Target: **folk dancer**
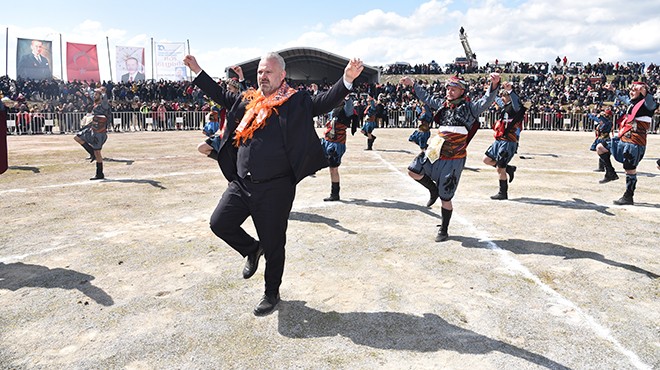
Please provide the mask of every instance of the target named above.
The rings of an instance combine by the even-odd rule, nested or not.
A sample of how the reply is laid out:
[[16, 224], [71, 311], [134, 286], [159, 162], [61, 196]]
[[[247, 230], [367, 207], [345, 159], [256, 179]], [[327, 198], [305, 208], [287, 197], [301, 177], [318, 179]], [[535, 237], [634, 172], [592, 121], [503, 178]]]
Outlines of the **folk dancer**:
[[610, 84], [604, 86], [610, 90], [616, 92], [618, 99], [629, 105], [624, 116], [619, 120], [619, 130], [616, 136], [610, 140], [608, 149], [602, 144], [597, 144], [597, 152], [601, 154], [611, 152], [616, 161], [622, 163], [626, 174], [626, 190], [621, 198], [612, 202], [616, 205], [633, 205], [637, 179], [637, 166], [643, 158], [646, 151], [647, 135], [652, 119], [653, 113], [658, 105], [644, 82], [632, 82], [628, 96], [618, 91]]
[[104, 144], [107, 140], [107, 125], [112, 119], [112, 111], [106, 94], [105, 87], [94, 89], [94, 104], [91, 113], [84, 117], [81, 123], [83, 127], [73, 139], [82, 146], [89, 154], [89, 158], [90, 162], [96, 162], [96, 175], [89, 180], [97, 180], [104, 179], [103, 164], [103, 159], [101, 151]]
[[[596, 137], [590, 148], [591, 151], [597, 151], [598, 144], [603, 144], [603, 146], [607, 147], [613, 127], [612, 119], [613, 115], [612, 110], [608, 108], [596, 114], [590, 113], [586, 116], [597, 123], [594, 128], [595, 137]], [[599, 154], [599, 165], [595, 172], [606, 172], [604, 179], [600, 180], [600, 183], [604, 183], [615, 180], [619, 178], [611, 164], [610, 153], [608, 152], [603, 154], [604, 160]]]
[[349, 96], [340, 106], [333, 109], [331, 120], [327, 122], [324, 137], [320, 139], [328, 162], [331, 181], [331, 191], [330, 196], [324, 199], [324, 201], [340, 201], [340, 178], [338, 169], [341, 164], [341, 160], [346, 150], [346, 131], [351, 125], [353, 119], [357, 118], [354, 109], [353, 101]]
[[[430, 127], [433, 120], [433, 116], [429, 107], [423, 104], [419, 116], [419, 127], [409, 136], [408, 141], [412, 142], [418, 145], [421, 150], [420, 156], [424, 157], [424, 152], [428, 147], [428, 140], [431, 135], [431, 131]], [[430, 197], [426, 205], [427, 207], [431, 207], [436, 202], [439, 195], [437, 186], [429, 176], [424, 176], [422, 179], [416, 180], [429, 190]], [[409, 169], [409, 175], [413, 176], [410, 171]]]
[[489, 84], [481, 98], [473, 102], [468, 100], [467, 95], [469, 85], [462, 77], [452, 76], [446, 82], [446, 95], [444, 99], [433, 98], [429, 93], [407, 76], [400, 81], [405, 85], [412, 86], [416, 97], [436, 111], [434, 121], [439, 125], [437, 134], [433, 135], [429, 141], [429, 146], [423, 156], [416, 157], [408, 168], [410, 176], [417, 181], [422, 180], [427, 176], [431, 178], [437, 186], [442, 205], [441, 211], [442, 219], [442, 224], [435, 238], [436, 242], [441, 242], [448, 239], [448, 228], [453, 210], [452, 200], [454, 196], [466, 161], [467, 151], [467, 146], [479, 127], [478, 116], [491, 106], [495, 99], [499, 89], [500, 77], [499, 73], [490, 73]]
[[508, 184], [513, 181], [515, 172], [517, 167], [509, 164], [517, 151], [525, 113], [526, 109], [521, 103], [519, 98], [514, 90], [511, 82], [504, 82], [500, 91], [500, 99], [496, 100], [500, 108], [498, 113], [499, 118], [493, 127], [495, 140], [487, 150], [483, 159], [484, 163], [490, 166], [496, 167], [499, 179], [499, 192], [490, 198], [494, 200], [503, 200], [508, 199]]
[[[217, 161], [217, 155], [226, 123], [226, 116], [227, 108], [219, 106], [215, 101], [210, 101], [211, 111], [207, 116], [207, 122], [203, 129], [204, 134], [209, 137], [205, 141], [199, 144], [197, 148], [200, 153], [209, 157]], [[231, 67], [238, 77], [231, 78], [226, 83], [226, 88], [229, 93], [239, 94], [247, 89], [247, 84], [244, 78], [242, 67], [236, 65]], [[225, 116], [221, 117], [222, 113]]]
[[361, 129], [361, 133], [367, 137], [367, 148], [364, 150], [373, 150], [373, 144], [377, 137], [373, 133], [374, 129], [376, 128], [377, 110], [375, 99], [371, 96], [367, 96], [367, 105], [364, 111], [364, 116], [366, 116], [366, 120], [364, 124]]

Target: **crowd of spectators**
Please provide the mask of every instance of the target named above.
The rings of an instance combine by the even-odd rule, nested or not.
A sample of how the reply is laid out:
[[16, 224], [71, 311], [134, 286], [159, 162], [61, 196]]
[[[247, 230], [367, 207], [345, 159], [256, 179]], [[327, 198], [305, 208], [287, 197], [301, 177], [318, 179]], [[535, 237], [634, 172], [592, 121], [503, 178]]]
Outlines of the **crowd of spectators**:
[[[518, 94], [528, 107], [529, 114], [546, 113], [560, 117], [568, 113], [583, 113], [596, 112], [606, 105], [620, 115], [623, 108], [612, 92], [603, 87], [607, 81], [622, 91], [635, 81], [645, 81], [649, 86], [649, 91], [654, 94], [660, 84], [660, 67], [651, 64], [647, 66], [643, 63], [605, 63], [600, 60], [594, 64], [572, 64], [558, 58], [556, 65], [550, 67], [545, 63], [493, 63], [480, 67], [478, 73], [469, 75], [470, 89], [468, 96], [474, 100], [482, 95], [488, 72], [498, 71], [504, 74], [504, 78], [513, 82]], [[164, 112], [202, 112], [210, 110], [209, 102], [200, 90], [189, 81], [153, 81], [88, 83], [79, 81], [67, 82], [56, 80], [14, 80], [4, 76], [0, 78], [0, 89], [4, 94], [19, 103], [10, 112], [23, 114], [86, 112], [90, 111], [95, 87], [105, 86], [115, 112], [139, 112], [157, 117]], [[357, 112], [361, 115], [367, 96], [375, 97], [379, 117], [386, 121], [388, 112], [395, 111], [405, 116], [409, 122], [422, 110], [411, 89], [397, 83], [363, 83], [354, 85]], [[444, 96], [444, 78], [441, 73], [455, 73], [455, 69], [442, 69], [436, 62], [412, 66], [400, 62], [383, 71], [390, 74], [418, 74], [418, 82], [433, 95]], [[311, 85], [297, 84], [297, 89], [307, 89], [313, 93]], [[321, 84], [317, 89], [324, 90], [331, 88], [329, 84]]]
[[[488, 73], [497, 71], [504, 74], [504, 78], [513, 82], [517, 92], [528, 108], [528, 114], [552, 114], [559, 118], [567, 114], [576, 114], [598, 112], [606, 107], [612, 109], [617, 116], [622, 114], [625, 107], [615, 96], [613, 92], [605, 88], [605, 83], [610, 83], [623, 92], [635, 81], [643, 81], [649, 85], [649, 90], [660, 102], [660, 92], [656, 91], [660, 83], [660, 67], [653, 64], [646, 66], [644, 62], [607, 63], [600, 60], [594, 64], [569, 63], [564, 59], [559, 58], [555, 65], [551, 67], [546, 63], [496, 63], [483, 65], [474, 75], [482, 75], [471, 79], [469, 96], [474, 100], [482, 94]], [[410, 110], [421, 110], [411, 90], [399, 84], [376, 85], [375, 89], [368, 92], [379, 99], [387, 110], [404, 110], [407, 116]], [[417, 78], [423, 87], [436, 96], [444, 96], [444, 76], [434, 76], [434, 74], [456, 74], [456, 68], [448, 68]], [[388, 74], [416, 74], [430, 65], [420, 65], [410, 66], [403, 63], [396, 63], [383, 71]]]
[[93, 100], [93, 90], [99, 87], [105, 86], [114, 111], [122, 112], [127, 111], [138, 111], [145, 107], [150, 111], [156, 111], [159, 105], [166, 105], [168, 110], [200, 110], [207, 103], [199, 90], [187, 81], [140, 81], [119, 83], [111, 82], [105, 82], [101, 83], [80, 81], [66, 82], [59, 80], [29, 80], [21, 79], [13, 80], [4, 75], [0, 80], [0, 88], [5, 96], [19, 103], [13, 108], [14, 112], [31, 111], [37, 110], [43, 113], [51, 113], [86, 112], [90, 111]]

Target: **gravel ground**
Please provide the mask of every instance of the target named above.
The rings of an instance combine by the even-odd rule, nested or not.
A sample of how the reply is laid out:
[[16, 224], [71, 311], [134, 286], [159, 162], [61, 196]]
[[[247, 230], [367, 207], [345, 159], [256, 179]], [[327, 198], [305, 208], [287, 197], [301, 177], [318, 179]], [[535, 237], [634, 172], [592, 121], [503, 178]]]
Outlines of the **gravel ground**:
[[[600, 186], [596, 155], [588, 150], [594, 134], [577, 132], [523, 132], [519, 153], [512, 163], [519, 167], [507, 201], [490, 201], [498, 186], [495, 170], [480, 162], [492, 138], [490, 131], [480, 131], [472, 143], [455, 200], [449, 240], [440, 244], [433, 241], [440, 219], [440, 206], [424, 207], [429, 193], [406, 175], [406, 167], [419, 150], [406, 140], [411, 129], [376, 129], [375, 151], [364, 151], [366, 140], [358, 135], [348, 138], [348, 149], [340, 169], [342, 202], [322, 202], [331, 189], [327, 169], [300, 183], [289, 223], [286, 266], [278, 310], [263, 318], [251, 313], [263, 290], [263, 262], [252, 280], [241, 279], [243, 260], [208, 229], [208, 219], [226, 185], [214, 162], [196, 153], [195, 145], [204, 139], [199, 132], [112, 133], [104, 149], [106, 181], [90, 182], [95, 167], [83, 159], [87, 153], [68, 135], [9, 137], [9, 169], [0, 179], [0, 368], [5, 369], [219, 369], [382, 369], [660, 369], [660, 177], [654, 161], [660, 156], [660, 137], [652, 134], [640, 171], [634, 207], [611, 205], [624, 191], [625, 177], [618, 163], [620, 180]], [[243, 226], [254, 234], [250, 218]]]

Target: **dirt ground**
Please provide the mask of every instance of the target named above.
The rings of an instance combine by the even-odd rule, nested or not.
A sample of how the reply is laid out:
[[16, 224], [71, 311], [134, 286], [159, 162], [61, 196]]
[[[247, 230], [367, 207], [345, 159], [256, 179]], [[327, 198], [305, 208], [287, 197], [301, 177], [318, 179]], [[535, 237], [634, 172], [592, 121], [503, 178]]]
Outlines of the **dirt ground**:
[[[323, 202], [331, 187], [327, 169], [300, 182], [288, 228], [287, 259], [279, 309], [267, 317], [255, 317], [251, 311], [263, 292], [263, 259], [253, 279], [242, 280], [243, 259], [210, 231], [207, 221], [226, 185], [215, 163], [195, 151], [202, 139], [200, 132], [112, 133], [104, 149], [106, 181], [88, 181], [95, 173], [82, 148], [68, 135], [9, 137], [9, 169], [0, 179], [0, 369], [220, 369], [382, 369], [659, 369], [660, 365], [660, 175], [654, 164], [660, 154], [660, 136], [651, 134], [645, 158], [640, 165], [634, 206], [613, 206], [625, 190], [625, 175], [617, 162], [620, 180], [598, 185], [597, 156], [588, 150], [594, 134], [581, 132], [523, 132], [520, 149], [512, 164], [519, 166], [506, 202], [490, 200], [499, 185], [494, 169], [480, 162], [493, 137], [488, 130], [480, 131], [469, 147], [468, 161], [455, 198], [448, 242], [433, 242], [440, 219], [440, 204], [425, 208], [428, 192], [407, 176], [406, 167], [419, 150], [407, 140], [410, 129], [376, 129], [375, 151], [364, 151], [366, 140], [358, 135], [349, 138], [341, 168], [341, 202]], [[243, 226], [254, 235], [250, 218]]]

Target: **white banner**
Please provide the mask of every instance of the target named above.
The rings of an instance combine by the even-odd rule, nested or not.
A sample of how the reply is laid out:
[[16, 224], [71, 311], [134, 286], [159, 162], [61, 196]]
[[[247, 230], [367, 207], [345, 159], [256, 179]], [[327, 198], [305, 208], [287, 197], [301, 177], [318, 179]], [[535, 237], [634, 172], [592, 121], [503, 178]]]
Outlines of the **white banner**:
[[116, 81], [122, 82], [143, 81], [145, 80], [145, 59], [144, 61], [145, 49], [142, 47], [136, 47], [116, 46]]
[[187, 80], [187, 71], [182, 59], [185, 57], [185, 43], [181, 42], [182, 43], [155, 43], [154, 47], [155, 51], [155, 74], [157, 80], [162, 79], [167, 80], [178, 81]]

